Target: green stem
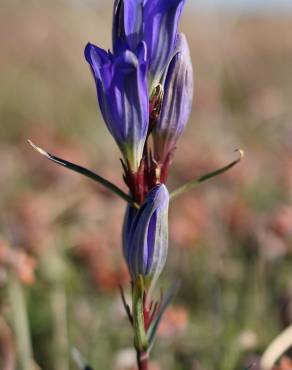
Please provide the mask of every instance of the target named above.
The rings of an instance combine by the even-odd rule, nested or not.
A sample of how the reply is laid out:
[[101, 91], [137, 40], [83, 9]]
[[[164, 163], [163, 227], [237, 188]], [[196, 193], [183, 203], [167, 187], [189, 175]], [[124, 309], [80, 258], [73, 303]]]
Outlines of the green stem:
[[132, 296], [133, 312], [133, 319], [134, 339], [134, 343], [136, 348], [139, 353], [143, 353], [147, 350], [148, 346], [148, 340], [145, 329], [144, 322], [144, 311], [143, 298], [145, 290], [144, 289], [144, 281], [142, 275], [139, 275], [136, 280], [134, 284]]
[[37, 151], [44, 156], [55, 163], [60, 165], [73, 171], [83, 175], [99, 183], [109, 190], [117, 195], [132, 206], [138, 209], [139, 205], [127, 194], [118, 187], [109, 181], [95, 173], [83, 167], [62, 159], [49, 153], [41, 148], [37, 146], [28, 139], [29, 144]]
[[19, 360], [21, 370], [31, 370], [34, 368], [31, 340], [30, 336], [28, 320], [27, 311], [23, 288], [21, 284], [17, 278], [11, 272], [10, 279], [8, 289], [9, 296], [12, 316], [15, 335], [16, 340], [17, 352]]
[[236, 150], [239, 154], [240, 156], [238, 159], [223, 167], [207, 174], [206, 174], [195, 180], [192, 180], [183, 185], [170, 193], [170, 198], [171, 200], [186, 192], [191, 190], [195, 188], [201, 184], [201, 183], [219, 175], [229, 170], [241, 161], [244, 155], [244, 154], [243, 150], [240, 149]]

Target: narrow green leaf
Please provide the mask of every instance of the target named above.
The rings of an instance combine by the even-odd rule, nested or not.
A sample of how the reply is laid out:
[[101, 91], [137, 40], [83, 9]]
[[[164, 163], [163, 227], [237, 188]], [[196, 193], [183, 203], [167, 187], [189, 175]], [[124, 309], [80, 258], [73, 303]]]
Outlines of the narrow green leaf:
[[55, 163], [60, 165], [73, 171], [83, 175], [99, 183], [109, 190], [111, 191], [127, 202], [132, 206], [139, 209], [139, 205], [127, 194], [115, 185], [109, 181], [95, 173], [83, 167], [70, 162], [53, 155], [49, 153], [43, 149], [37, 146], [29, 139], [28, 142], [34, 149], [47, 158]]
[[227, 165], [221, 168], [207, 174], [206, 174], [195, 180], [192, 180], [183, 185], [170, 193], [170, 199], [172, 200], [182, 194], [188, 191], [193, 189], [199, 185], [203, 182], [226, 172], [236, 165], [243, 159], [244, 155], [244, 151], [240, 149], [235, 150], [239, 153], [239, 158], [235, 160]]

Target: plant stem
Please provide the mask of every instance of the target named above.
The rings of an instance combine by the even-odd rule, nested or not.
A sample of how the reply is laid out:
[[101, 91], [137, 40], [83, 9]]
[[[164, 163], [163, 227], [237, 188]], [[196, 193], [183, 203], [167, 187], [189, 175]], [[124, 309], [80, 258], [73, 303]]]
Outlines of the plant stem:
[[138, 369], [141, 370], [148, 370], [148, 354], [147, 352], [143, 352], [137, 351], [137, 359]]
[[31, 340], [30, 336], [26, 305], [23, 288], [21, 284], [15, 276], [11, 272], [8, 290], [10, 302], [12, 316], [16, 342], [18, 356], [21, 370], [32, 370], [34, 367], [33, 362], [33, 358]]
[[239, 153], [240, 157], [236, 160], [221, 168], [207, 174], [206, 174], [195, 180], [192, 180], [183, 185], [170, 193], [170, 198], [171, 200], [184, 193], [190, 190], [191, 190], [199, 185], [203, 182], [219, 175], [227, 171], [233, 167], [240, 162], [243, 158], [244, 154], [243, 150], [239, 149], [235, 151]]
[[99, 183], [109, 190], [117, 195], [132, 206], [138, 209], [139, 205], [127, 194], [118, 187], [109, 181], [95, 173], [83, 167], [65, 160], [53, 155], [49, 153], [43, 149], [37, 146], [28, 139], [28, 142], [34, 149], [47, 158], [55, 163], [60, 165], [66, 168], [83, 175]]

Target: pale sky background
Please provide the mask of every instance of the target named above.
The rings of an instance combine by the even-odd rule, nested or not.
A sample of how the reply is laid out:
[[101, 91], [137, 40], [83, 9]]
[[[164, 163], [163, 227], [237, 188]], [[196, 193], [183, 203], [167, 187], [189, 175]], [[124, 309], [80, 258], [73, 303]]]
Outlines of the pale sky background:
[[292, 0], [189, 0], [190, 5], [197, 7], [204, 7], [212, 9], [213, 8], [219, 8], [232, 10], [247, 11], [258, 11], [262, 12], [269, 11], [285, 11], [288, 9], [292, 11]]
[[[224, 11], [247, 12], [258, 12], [262, 13], [269, 12], [286, 12], [287, 10], [292, 11], [292, 0], [187, 0], [187, 5], [194, 9], [198, 9], [203, 8], [212, 11], [216, 11], [220, 10]], [[89, 4], [94, 6], [103, 3], [108, 3], [109, 0], [70, 0], [70, 1], [81, 4]]]

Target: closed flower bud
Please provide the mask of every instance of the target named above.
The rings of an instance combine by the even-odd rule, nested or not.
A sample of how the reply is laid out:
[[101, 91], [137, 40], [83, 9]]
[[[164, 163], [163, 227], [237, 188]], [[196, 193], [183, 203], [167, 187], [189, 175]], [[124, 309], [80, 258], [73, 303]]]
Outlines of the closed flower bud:
[[150, 283], [156, 280], [160, 274], [165, 264], [168, 250], [168, 216], [169, 194], [165, 185], [158, 185], [149, 192], [144, 203], [137, 212], [132, 208], [128, 208], [126, 213], [123, 234], [123, 252], [133, 281], [135, 281], [139, 275], [142, 275], [146, 282]]
[[85, 56], [92, 70], [95, 79], [99, 104], [104, 119], [108, 128], [118, 145], [126, 161], [134, 173], [138, 169], [142, 156], [148, 128], [149, 104], [147, 81], [146, 54], [146, 44], [143, 42], [138, 45], [136, 54], [127, 49], [121, 49], [119, 55], [113, 55], [91, 44], [87, 44], [85, 51]]
[[176, 52], [169, 66], [164, 86], [164, 93], [161, 111], [157, 124], [154, 128], [153, 134], [154, 140], [154, 151], [155, 159], [162, 165], [169, 161], [172, 154], [175, 149], [177, 141], [182, 133], [187, 123], [191, 111], [193, 95], [193, 73], [189, 49], [185, 35], [179, 34], [177, 41]]

